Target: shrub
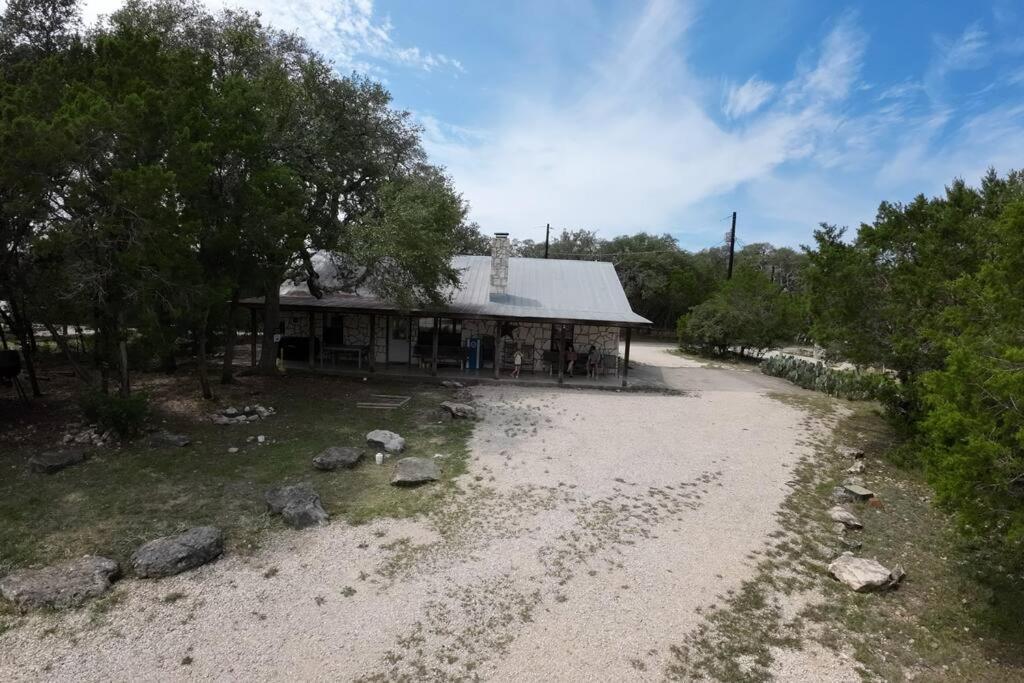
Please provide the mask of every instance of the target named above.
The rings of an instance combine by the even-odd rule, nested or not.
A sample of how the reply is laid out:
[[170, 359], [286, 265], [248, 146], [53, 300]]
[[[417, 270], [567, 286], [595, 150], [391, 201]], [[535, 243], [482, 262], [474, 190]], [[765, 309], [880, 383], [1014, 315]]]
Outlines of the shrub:
[[766, 350], [778, 346], [781, 341], [792, 338], [799, 321], [797, 302], [793, 295], [783, 291], [760, 271], [741, 267], [710, 299], [692, 309], [690, 313], [678, 320], [677, 327], [681, 345], [692, 346], [702, 351], [722, 354], [733, 348], [738, 348], [741, 355], [751, 349], [758, 357]]
[[898, 393], [898, 385], [893, 379], [881, 373], [848, 371], [832, 368], [820, 362], [809, 361], [789, 356], [779, 355], [761, 362], [760, 368], [763, 373], [785, 379], [803, 388], [850, 400], [878, 400], [887, 404], [892, 401]]
[[148, 396], [143, 393], [136, 393], [126, 397], [104, 393], [97, 391], [91, 391], [80, 396], [79, 405], [86, 419], [97, 424], [104, 429], [111, 429], [124, 438], [133, 438], [139, 434], [145, 421], [149, 414], [149, 405]]

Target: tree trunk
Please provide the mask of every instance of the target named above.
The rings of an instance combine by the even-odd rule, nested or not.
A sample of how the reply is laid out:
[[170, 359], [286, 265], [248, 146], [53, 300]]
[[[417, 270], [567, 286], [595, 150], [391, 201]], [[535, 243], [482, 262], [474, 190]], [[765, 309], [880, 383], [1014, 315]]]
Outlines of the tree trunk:
[[231, 384], [234, 382], [233, 373], [233, 363], [235, 347], [237, 340], [237, 331], [234, 316], [237, 311], [239, 296], [239, 288], [234, 288], [232, 294], [228, 315], [224, 341], [225, 345], [220, 384]]
[[130, 374], [128, 361], [127, 338], [128, 331], [125, 322], [125, 315], [122, 310], [118, 315], [117, 335], [118, 339], [119, 390], [119, 396], [126, 397], [130, 395]]
[[85, 343], [83, 330], [79, 324], [75, 324], [75, 329], [80, 353], [84, 356], [87, 352]]
[[83, 382], [88, 385], [92, 384], [93, 378], [89, 372], [75, 359], [71, 349], [67, 342], [66, 337], [58, 332], [54, 326], [48, 322], [43, 322], [43, 324], [67, 359], [73, 370], [76, 375]]
[[280, 295], [278, 285], [274, 279], [267, 287], [264, 310], [264, 324], [261, 356], [260, 361], [260, 371], [268, 374], [276, 372], [277, 349], [274, 337], [278, 329], [280, 310]]
[[109, 359], [111, 355], [109, 344], [110, 326], [108, 320], [98, 309], [94, 310], [93, 323], [93, 354], [94, 364], [100, 374], [100, 391], [105, 395], [109, 393]]
[[34, 364], [34, 354], [29, 348], [27, 344], [27, 339], [20, 339], [21, 344], [26, 367], [26, 371], [28, 375], [32, 391], [33, 397], [41, 397], [42, 395], [38, 381]]
[[208, 312], [204, 312], [200, 324], [195, 331], [195, 335], [197, 340], [197, 368], [203, 399], [213, 399], [213, 394], [209, 380], [206, 354], [207, 350], [207, 328]]

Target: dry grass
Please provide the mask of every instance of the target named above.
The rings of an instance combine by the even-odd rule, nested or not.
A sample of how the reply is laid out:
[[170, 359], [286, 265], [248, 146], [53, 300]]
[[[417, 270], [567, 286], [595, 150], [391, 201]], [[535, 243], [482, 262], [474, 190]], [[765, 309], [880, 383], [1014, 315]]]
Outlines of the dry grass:
[[[795, 401], [817, 417], [837, 421], [831, 437], [815, 444], [818, 456], [800, 463], [792, 492], [780, 512], [781, 531], [764, 547], [755, 576], [706, 613], [703, 625], [672, 649], [677, 662], [666, 671], [671, 678], [701, 677], [733, 681], [761, 681], [773, 678], [774, 653], [780, 648], [800, 649], [811, 640], [835, 652], [851, 655], [863, 680], [942, 680], [1007, 681], [1024, 679], [1024, 622], [1018, 596], [996, 594], [972, 573], [972, 557], [958, 543], [943, 513], [932, 506], [929, 490], [918, 473], [897, 468], [884, 459], [895, 437], [873, 404], [840, 402], [823, 396], [776, 396], [778, 400]], [[829, 496], [851, 462], [835, 454], [838, 445], [860, 445], [867, 453], [868, 470], [864, 477], [882, 505], [850, 504], [866, 526], [855, 537], [864, 544], [855, 554], [875, 558], [887, 566], [902, 563], [909, 573], [897, 591], [879, 594], [857, 594], [827, 577], [827, 563], [844, 549], [825, 511], [832, 505]], [[836, 408], [841, 405], [851, 410], [838, 415]]]
[[[236, 386], [220, 388], [220, 400], [210, 403], [194, 398], [192, 379], [140, 378], [139, 386], [153, 393], [158, 425], [188, 435], [194, 440], [188, 448], [150, 447], [143, 438], [118, 448], [96, 449], [86, 463], [49, 476], [30, 473], [25, 463], [32, 454], [59, 443], [62, 423], [75, 417], [69, 401], [53, 400], [3, 435], [16, 446], [0, 453], [0, 575], [18, 567], [48, 563], [87, 553], [101, 554], [124, 562], [141, 542], [195, 525], [212, 524], [226, 529], [229, 552], [249, 552], [258, 546], [265, 532], [284, 526], [264, 511], [263, 491], [281, 482], [313, 481], [331, 517], [358, 524], [380, 517], [404, 517], [433, 509], [451, 491], [451, 479], [464, 471], [470, 423], [440, 420], [437, 405], [452, 393], [435, 385], [392, 385], [376, 378], [366, 382], [336, 378], [295, 376], [282, 378], [248, 377]], [[375, 428], [389, 428], [407, 437], [407, 455], [445, 454], [441, 486], [401, 490], [389, 485], [390, 468], [375, 465], [371, 448], [355, 469], [323, 473], [312, 469], [310, 459], [330, 445], [365, 446], [365, 432]], [[245, 425], [215, 426], [205, 417], [217, 406], [257, 403], [275, 407], [276, 414], [263, 421]], [[354, 405], [371, 393], [413, 394], [413, 400], [397, 411], [361, 410]], [[265, 434], [269, 442], [263, 445], [245, 439]], [[241, 449], [229, 455], [228, 447]]]

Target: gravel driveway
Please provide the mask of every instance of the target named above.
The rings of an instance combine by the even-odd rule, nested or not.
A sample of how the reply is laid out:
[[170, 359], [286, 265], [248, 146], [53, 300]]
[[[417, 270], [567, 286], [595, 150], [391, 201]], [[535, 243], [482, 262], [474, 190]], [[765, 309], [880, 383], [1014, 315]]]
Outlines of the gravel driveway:
[[660, 680], [675, 644], [701, 621], [699, 610], [750, 575], [753, 555], [777, 526], [774, 514], [787, 493], [791, 467], [807, 451], [816, 426], [803, 412], [765, 394], [785, 385], [751, 373], [696, 367], [646, 344], [634, 358], [661, 370], [667, 383], [689, 392], [681, 396], [495, 386], [474, 389], [473, 396], [484, 416], [473, 437], [471, 470], [460, 481], [462, 492], [441, 512], [428, 518], [349, 527], [339, 523], [313, 531], [283, 534], [257, 557], [231, 557], [188, 574], [157, 582], [129, 582], [117, 590], [122, 597], [94, 625], [95, 612], [84, 610], [60, 617], [34, 616], [27, 626], [0, 635], [0, 679], [161, 680], [185, 678], [385, 680], [476, 677], [495, 680]]

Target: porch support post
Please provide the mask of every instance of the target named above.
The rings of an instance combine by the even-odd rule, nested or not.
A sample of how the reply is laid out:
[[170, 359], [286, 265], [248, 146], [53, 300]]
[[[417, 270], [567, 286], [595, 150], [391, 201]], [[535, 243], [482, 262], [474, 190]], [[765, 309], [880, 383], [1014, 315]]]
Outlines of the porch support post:
[[391, 337], [390, 328], [390, 315], [385, 315], [385, 369], [388, 369], [390, 360], [390, 341]]
[[[413, 319], [410, 315], [407, 320], [408, 330], [408, 334], [407, 338], [408, 342], [408, 367], [412, 369], [413, 349], [413, 345], [419, 340], [414, 340], [413, 333]], [[418, 332], [418, 326], [417, 328], [417, 334]]]
[[308, 364], [311, 369], [315, 368], [315, 343], [316, 338], [315, 334], [314, 323], [315, 314], [312, 312], [308, 312]]
[[631, 340], [631, 327], [627, 327], [625, 330], [626, 334], [625, 339], [625, 347], [624, 362], [621, 387], [625, 388], [627, 386], [627, 382], [629, 366], [630, 348]]
[[251, 367], [254, 368], [257, 366], [257, 339], [258, 329], [257, 314], [255, 308], [250, 308], [251, 320], [251, 338], [250, 342], [251, 360]]
[[559, 347], [558, 354], [558, 361], [559, 365], [558, 370], [558, 384], [561, 385], [564, 381], [565, 359], [565, 329], [564, 325], [559, 325], [558, 342]]
[[431, 374], [436, 377], [437, 374], [438, 353], [439, 335], [439, 318], [434, 316], [433, 323], [432, 356], [431, 369]]
[[493, 374], [495, 379], [500, 379], [501, 366], [503, 359], [503, 337], [501, 334], [501, 322], [497, 320], [495, 322], [495, 352]]
[[370, 331], [369, 329], [369, 342], [368, 365], [369, 372], [375, 372], [376, 340], [376, 315], [371, 313], [369, 316]]

